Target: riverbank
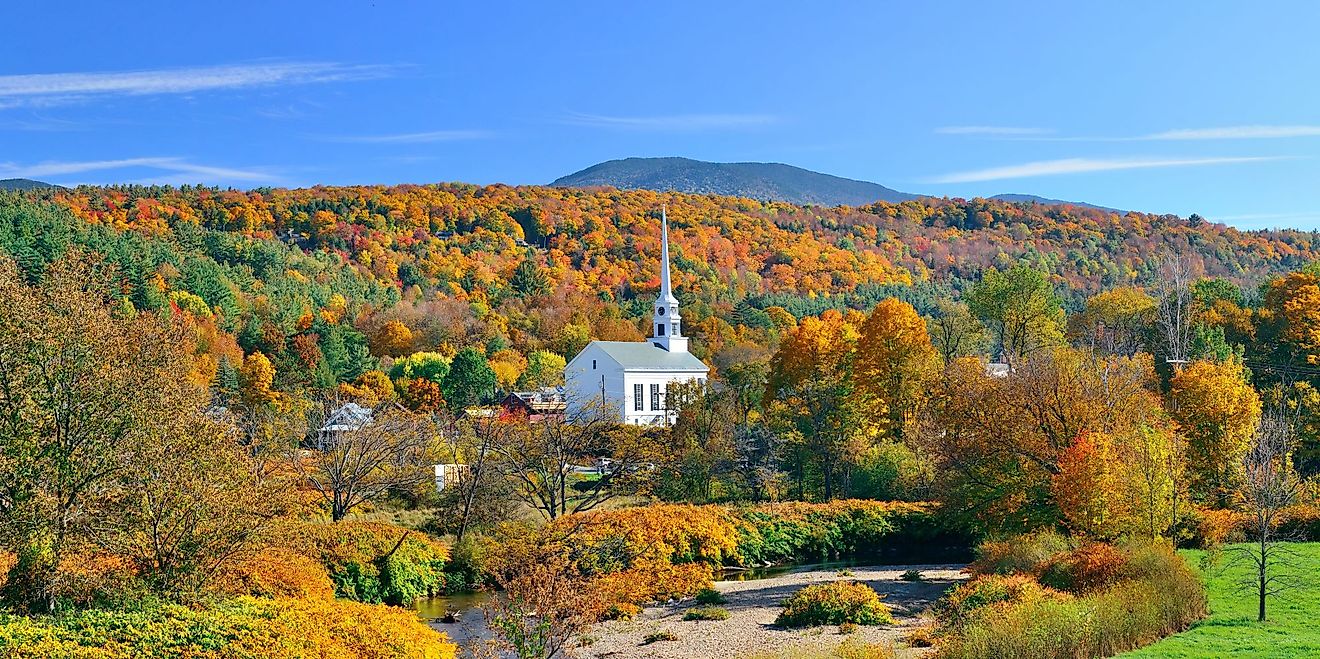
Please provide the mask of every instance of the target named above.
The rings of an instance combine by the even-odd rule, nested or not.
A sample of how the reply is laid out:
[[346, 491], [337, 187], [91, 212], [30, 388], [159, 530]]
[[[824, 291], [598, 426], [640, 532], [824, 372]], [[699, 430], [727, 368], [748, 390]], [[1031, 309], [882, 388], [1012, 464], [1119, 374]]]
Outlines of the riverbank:
[[[717, 621], [682, 621], [684, 613], [695, 604], [691, 601], [648, 607], [635, 620], [607, 622], [592, 630], [592, 644], [579, 650], [580, 657], [595, 659], [735, 659], [758, 655], [774, 656], [782, 651], [828, 652], [852, 636], [866, 643], [891, 642], [901, 658], [921, 656], [927, 651], [901, 647], [900, 639], [918, 622], [917, 615], [964, 578], [959, 564], [852, 567], [844, 570], [806, 568], [762, 579], [716, 582], [715, 587], [725, 596], [729, 619]], [[833, 626], [796, 630], [773, 627], [782, 600], [807, 585], [851, 579], [872, 586], [892, 609], [896, 625], [862, 627], [853, 635], [843, 635]], [[646, 636], [667, 631], [678, 639], [642, 644]], [[902, 581], [901, 575], [912, 568], [922, 571], [922, 581]]]

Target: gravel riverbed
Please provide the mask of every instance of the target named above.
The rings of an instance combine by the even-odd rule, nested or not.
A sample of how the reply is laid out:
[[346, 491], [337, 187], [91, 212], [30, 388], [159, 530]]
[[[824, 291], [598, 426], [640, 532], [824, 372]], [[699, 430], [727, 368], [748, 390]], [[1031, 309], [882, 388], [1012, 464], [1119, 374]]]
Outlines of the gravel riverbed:
[[[715, 586], [725, 596], [730, 617], [722, 621], [682, 621], [684, 611], [696, 605], [691, 600], [646, 608], [635, 620], [607, 622], [597, 627], [589, 634], [594, 640], [589, 646], [578, 649], [578, 656], [593, 659], [736, 659], [752, 656], [827, 653], [851, 636], [865, 643], [891, 641], [901, 657], [920, 657], [928, 651], [905, 647], [899, 639], [919, 622], [917, 616], [951, 587], [966, 578], [958, 564], [855, 567], [845, 568], [851, 575], [841, 574], [839, 569], [804, 569], [762, 579], [716, 582]], [[853, 635], [842, 635], [835, 626], [799, 629], [778, 628], [773, 625], [783, 599], [807, 585], [837, 581], [860, 581], [874, 588], [892, 609], [896, 625], [862, 627]], [[671, 632], [678, 640], [643, 644], [644, 637], [655, 632]], [[900, 575], [911, 568], [922, 571], [922, 581], [902, 581]]]

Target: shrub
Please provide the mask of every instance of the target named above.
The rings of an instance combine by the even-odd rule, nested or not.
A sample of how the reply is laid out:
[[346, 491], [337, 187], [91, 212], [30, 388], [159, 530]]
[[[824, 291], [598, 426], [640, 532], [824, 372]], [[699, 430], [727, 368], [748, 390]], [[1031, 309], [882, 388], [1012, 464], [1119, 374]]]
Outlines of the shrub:
[[903, 572], [900, 576], [901, 580], [909, 582], [919, 582], [924, 580], [924, 578], [921, 571], [916, 569], [910, 569]]
[[1012, 575], [1004, 576], [991, 574], [977, 577], [951, 591], [933, 606], [933, 611], [937, 620], [947, 628], [957, 628], [973, 618], [980, 610], [993, 605], [1018, 603], [1050, 598], [1066, 598], [1066, 595], [1044, 588], [1028, 575]]
[[730, 615], [726, 608], [715, 606], [702, 606], [689, 609], [685, 612], [683, 619], [687, 621], [727, 620]]
[[839, 632], [842, 634], [848, 634], [848, 635], [856, 633], [859, 629], [858, 625], [854, 623], [848, 622], [839, 625]]
[[602, 617], [605, 620], [620, 620], [624, 621], [631, 620], [642, 612], [641, 607], [630, 603], [615, 603], [608, 607]]
[[[1109, 550], [1079, 550], [1060, 557], [1054, 565], [1073, 565], [1071, 575], [1098, 573], [1102, 578], [1083, 578], [1081, 582], [1098, 584], [1080, 589], [1077, 597], [1040, 588], [1044, 596], [1032, 596], [1030, 586], [1021, 585], [1016, 596], [1003, 597], [1006, 584], [992, 581], [1018, 579], [1023, 585], [1031, 579], [1024, 574], [1013, 577], [982, 577], [954, 591], [935, 607], [944, 631], [937, 656], [946, 659], [1005, 657], [1053, 657], [1110, 656], [1138, 647], [1187, 628], [1206, 613], [1206, 596], [1198, 579], [1170, 547], [1157, 544], [1132, 544], [1117, 549], [1124, 555], [1116, 570]], [[1099, 556], [1096, 570], [1076, 568]]]
[[695, 599], [698, 604], [711, 605], [716, 605], [725, 604], [727, 601], [723, 594], [713, 588], [703, 588], [696, 593]]
[[889, 608], [881, 602], [880, 596], [870, 587], [856, 582], [833, 582], [826, 584], [818, 584], [805, 587], [792, 595], [784, 603], [784, 610], [775, 620], [776, 625], [796, 627], [832, 624], [837, 625], [849, 622], [862, 625], [891, 624], [893, 620]]
[[318, 557], [329, 573], [337, 596], [361, 602], [406, 605], [421, 597], [432, 596], [445, 592], [445, 566], [448, 555], [447, 547], [422, 533], [387, 524], [340, 521], [336, 523], [309, 525], [303, 534], [312, 554]]
[[430, 629], [408, 610], [327, 599], [296, 599], [274, 600], [239, 597], [201, 610], [177, 605], [146, 606], [134, 611], [90, 609], [53, 617], [34, 618], [0, 615], [0, 654], [10, 659], [48, 659], [52, 657], [87, 659], [164, 659], [183, 656], [195, 659], [263, 658], [290, 659], [306, 657], [381, 659], [453, 659], [457, 648], [441, 634]]
[[924, 648], [935, 647], [937, 640], [937, 629], [932, 625], [924, 625], [913, 628], [903, 639], [910, 647], [919, 648]]
[[242, 558], [229, 567], [216, 581], [216, 590], [231, 595], [247, 595], [272, 598], [333, 598], [335, 594], [334, 586], [324, 566], [316, 560], [288, 550], [274, 549]]
[[737, 558], [740, 565], [793, 562], [801, 562], [857, 553], [862, 549], [873, 550], [884, 547], [920, 544], [939, 533], [939, 525], [934, 521], [932, 504], [855, 500], [842, 500], [826, 503], [789, 502], [748, 506], [737, 509]]
[[656, 642], [667, 641], [675, 641], [679, 640], [677, 635], [669, 631], [658, 631], [646, 635], [643, 639], [642, 645], [648, 645]]
[[1129, 554], [1112, 545], [1103, 543], [1091, 543], [1074, 550], [1056, 555], [1047, 562], [1041, 570], [1039, 580], [1044, 586], [1075, 593], [1082, 593], [1097, 590], [1107, 586], [1119, 579], [1127, 565]]
[[1073, 548], [1071, 540], [1053, 531], [1040, 531], [1034, 533], [1005, 540], [984, 542], [976, 549], [976, 560], [967, 568], [974, 574], [1037, 574], [1041, 567], [1055, 555]]

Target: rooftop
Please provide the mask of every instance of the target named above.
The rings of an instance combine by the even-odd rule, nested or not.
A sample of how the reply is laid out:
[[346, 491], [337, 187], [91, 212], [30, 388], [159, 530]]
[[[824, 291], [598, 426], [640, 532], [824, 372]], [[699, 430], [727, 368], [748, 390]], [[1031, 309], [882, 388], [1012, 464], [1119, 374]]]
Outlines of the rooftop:
[[593, 341], [590, 345], [596, 345], [626, 370], [642, 370], [708, 372], [709, 368], [699, 359], [687, 351], [671, 352], [660, 348], [649, 342]]

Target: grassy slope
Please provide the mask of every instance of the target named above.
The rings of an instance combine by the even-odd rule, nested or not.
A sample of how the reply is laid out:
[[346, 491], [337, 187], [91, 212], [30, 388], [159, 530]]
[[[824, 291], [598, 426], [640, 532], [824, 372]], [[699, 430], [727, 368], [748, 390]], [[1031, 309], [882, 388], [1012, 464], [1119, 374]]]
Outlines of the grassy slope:
[[[1304, 584], [1301, 588], [1269, 601], [1267, 605], [1268, 622], [1256, 624], [1256, 601], [1254, 595], [1237, 591], [1237, 584], [1249, 571], [1246, 565], [1225, 567], [1226, 560], [1203, 571], [1202, 576], [1206, 580], [1211, 612], [1209, 617], [1189, 630], [1137, 651], [1121, 656], [1150, 658], [1253, 657], [1320, 657], [1320, 625], [1316, 622], [1320, 611], [1320, 580], [1314, 577], [1320, 573], [1320, 543], [1298, 544], [1299, 558], [1296, 569]], [[1198, 568], [1204, 551], [1185, 551], [1184, 556], [1193, 568]]]

